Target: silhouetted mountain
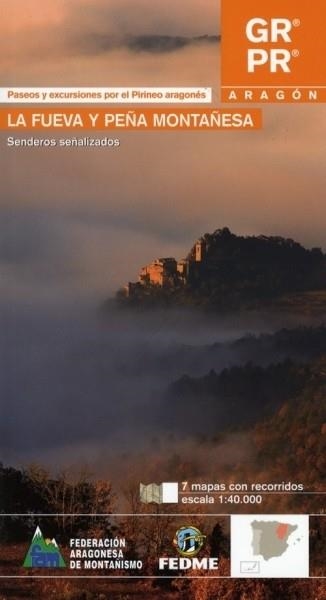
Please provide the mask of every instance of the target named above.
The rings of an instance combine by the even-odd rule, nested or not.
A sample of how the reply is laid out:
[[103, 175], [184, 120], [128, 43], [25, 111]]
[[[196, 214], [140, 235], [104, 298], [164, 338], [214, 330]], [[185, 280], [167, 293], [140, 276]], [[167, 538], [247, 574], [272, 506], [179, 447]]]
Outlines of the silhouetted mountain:
[[257, 422], [272, 415], [286, 402], [297, 395], [304, 386], [310, 375], [309, 366], [294, 365], [289, 359], [281, 363], [262, 367], [250, 363], [244, 366], [234, 366], [218, 374], [213, 370], [203, 377], [192, 377], [185, 375], [169, 387], [167, 398], [164, 410], [167, 426], [178, 429], [199, 434], [211, 434], [232, 430], [245, 429]]
[[326, 290], [326, 257], [319, 248], [307, 249], [293, 240], [280, 237], [252, 236], [246, 237], [234, 235], [227, 227], [202, 237], [194, 244], [186, 258], [179, 261], [173, 258], [160, 258], [141, 268], [139, 275], [138, 282], [129, 284], [116, 295], [121, 305], [137, 306], [160, 306], [181, 305], [228, 309], [252, 306], [266, 302], [286, 294], [316, 290]]

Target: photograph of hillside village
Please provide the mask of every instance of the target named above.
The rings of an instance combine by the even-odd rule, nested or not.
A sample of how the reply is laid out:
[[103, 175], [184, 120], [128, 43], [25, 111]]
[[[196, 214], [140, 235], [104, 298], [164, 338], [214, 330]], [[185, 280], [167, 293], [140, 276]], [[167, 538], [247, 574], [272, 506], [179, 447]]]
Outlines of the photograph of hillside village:
[[318, 302], [322, 311], [325, 303], [326, 278], [326, 257], [320, 248], [306, 249], [296, 241], [276, 236], [239, 236], [231, 232], [228, 227], [223, 227], [212, 233], [206, 233], [195, 242], [186, 257], [180, 260], [170, 257], [157, 259], [140, 269], [137, 282], [130, 282], [118, 292], [117, 298], [131, 306], [135, 304], [149, 306], [150, 303], [158, 305], [194, 305], [219, 310], [227, 310], [262, 306], [273, 301], [285, 301], [286, 295], [295, 294], [302, 293], [301, 302], [303, 304], [306, 292], [316, 292], [306, 296], [306, 303], [313, 301], [312, 310], [317, 308]]
[[139, 275], [139, 282], [135, 283], [129, 282], [126, 288], [126, 295], [129, 297], [137, 293], [137, 289], [143, 289], [139, 286], [156, 285], [162, 288], [172, 288], [180, 285], [184, 285], [195, 277], [195, 269], [198, 265], [203, 263], [203, 260], [206, 255], [207, 246], [205, 238], [202, 238], [196, 242], [193, 255], [189, 258], [178, 261], [174, 258], [162, 258], [156, 259], [150, 264], [141, 268]]

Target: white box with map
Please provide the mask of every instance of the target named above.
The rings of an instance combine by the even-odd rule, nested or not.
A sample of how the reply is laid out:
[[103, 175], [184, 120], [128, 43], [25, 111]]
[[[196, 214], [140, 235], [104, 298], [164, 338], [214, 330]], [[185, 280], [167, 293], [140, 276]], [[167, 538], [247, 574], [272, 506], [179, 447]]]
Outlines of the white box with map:
[[294, 578], [309, 578], [309, 515], [268, 515], [231, 515], [231, 577]]

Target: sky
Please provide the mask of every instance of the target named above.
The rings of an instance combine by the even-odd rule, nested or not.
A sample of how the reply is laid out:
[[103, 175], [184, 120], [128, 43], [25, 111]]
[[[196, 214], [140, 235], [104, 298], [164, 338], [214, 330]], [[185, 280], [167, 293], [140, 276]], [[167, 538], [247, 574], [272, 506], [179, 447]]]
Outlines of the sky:
[[[5, 148], [6, 134], [1, 137], [3, 172], [2, 179], [0, 259], [4, 296], [10, 298], [26, 297], [39, 302], [89, 296], [95, 304], [127, 281], [136, 279], [139, 268], [158, 256], [185, 257], [196, 237], [225, 225], [238, 234], [275, 234], [295, 238], [308, 246], [324, 246], [326, 168], [325, 163], [325, 107], [317, 106], [264, 106], [264, 130], [256, 132], [238, 132], [122, 133], [119, 150], [13, 149]], [[4, 42], [0, 73], [0, 85], [95, 85], [177, 85], [212, 86], [215, 102], [219, 96], [219, 5], [208, 0], [167, 0], [163, 3], [144, 0], [39, 0], [12, 0], [1, 7], [0, 32]], [[208, 36], [207, 40], [195, 40], [201, 36]]]

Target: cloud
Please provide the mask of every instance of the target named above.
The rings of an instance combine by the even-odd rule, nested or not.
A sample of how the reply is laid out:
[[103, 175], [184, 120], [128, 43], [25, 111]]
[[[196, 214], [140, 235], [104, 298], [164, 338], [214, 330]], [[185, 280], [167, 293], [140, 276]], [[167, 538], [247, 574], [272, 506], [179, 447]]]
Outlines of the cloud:
[[[163, 253], [181, 255], [189, 238], [184, 231], [184, 239], [177, 227], [183, 228], [182, 222], [174, 222], [172, 229], [167, 218], [160, 224], [156, 221], [154, 211], [150, 218], [153, 227], [148, 226], [137, 211], [132, 213], [123, 208], [119, 211], [103, 210], [94, 211], [89, 207], [51, 210], [47, 207], [24, 208], [16, 206], [14, 210], [3, 208], [0, 212], [0, 274], [2, 282], [2, 302], [18, 305], [28, 302], [38, 306], [61, 305], [68, 303], [91, 304], [93, 312], [104, 299], [137, 274], [138, 268], [151, 260], [152, 256], [156, 256], [158, 246]], [[134, 267], [130, 270], [130, 251], [129, 243], [133, 244]]]
[[[188, 362], [183, 356], [183, 345], [190, 342], [196, 347], [203, 340], [219, 340], [239, 331], [239, 319], [235, 326], [231, 319], [214, 320], [209, 316], [188, 312], [157, 313], [153, 315], [136, 315], [117, 310], [108, 315], [105, 323], [98, 320], [95, 313], [88, 313], [76, 302], [74, 306], [64, 310], [60, 304], [50, 310], [39, 310], [25, 298], [21, 306], [11, 305], [9, 310], [0, 311], [0, 326], [5, 346], [0, 391], [3, 402], [0, 430], [0, 449], [2, 457], [12, 463], [15, 458], [26, 461], [31, 457], [31, 453], [43, 461], [48, 453], [59, 453], [70, 444], [69, 456], [77, 456], [78, 447], [93, 447], [94, 452], [110, 448], [111, 456], [116, 454], [117, 449], [125, 450], [129, 448], [135, 453], [142, 449], [147, 450], [153, 436], [162, 437], [163, 445], [167, 435], [173, 432], [164, 419], [165, 392], [169, 383], [181, 375]], [[188, 435], [188, 426], [181, 423], [176, 439], [183, 441]], [[231, 462], [232, 454], [226, 446], [222, 459]], [[194, 427], [190, 435], [196, 431], [208, 435], [207, 420], [204, 429]]]
[[133, 53], [141, 51], [154, 52], [170, 52], [193, 45], [214, 42], [218, 32], [218, 9], [207, 0], [198, 1], [190, 0], [181, 0], [177, 5], [171, 0], [167, 0], [162, 4], [141, 0], [131, 2], [127, 0], [111, 0], [109, 3], [103, 0], [90, 1], [86, 0], [53, 0], [44, 0], [41, 7], [36, 7], [34, 0], [29, 1], [29, 10], [22, 10], [22, 0], [13, 0], [3, 11], [0, 27], [4, 50], [2, 58], [3, 69], [8, 65], [17, 69], [21, 65], [30, 67], [42, 57], [42, 61], [50, 61], [61, 58], [104, 52], [115, 49], [125, 49]]
[[137, 35], [151, 34], [176, 36], [181, 35], [190, 37], [196, 35], [203, 35], [207, 32], [214, 35], [219, 28], [219, 3], [213, 3], [209, 0], [179, 0], [176, 4], [175, 0], [167, 0], [163, 3], [155, 2], [148, 0], [106, 0], [85, 1], [77, 0], [77, 3], [70, 4], [70, 10], [66, 17], [66, 21], [70, 20], [70, 24], [75, 23], [75, 30], [110, 32], [121, 36], [130, 34]]
[[147, 52], [156, 54], [174, 52], [185, 48], [191, 46], [206, 44], [217, 44], [219, 40], [219, 36], [211, 36], [207, 35], [190, 37], [182, 36], [156, 35], [141, 35], [135, 36], [131, 35], [120, 39], [102, 34], [94, 34], [82, 39], [79, 48], [82, 53], [87, 53], [92, 52], [97, 53], [106, 52], [118, 49], [126, 49], [134, 53], [141, 52]]

